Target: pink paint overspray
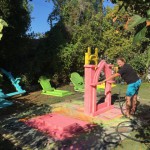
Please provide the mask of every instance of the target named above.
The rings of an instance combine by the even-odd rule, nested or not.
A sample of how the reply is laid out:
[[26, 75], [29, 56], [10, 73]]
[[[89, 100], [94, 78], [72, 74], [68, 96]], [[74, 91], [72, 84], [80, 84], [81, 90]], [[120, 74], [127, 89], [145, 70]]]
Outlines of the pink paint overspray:
[[111, 104], [111, 85], [114, 81], [111, 80], [106, 82], [105, 89], [105, 101], [103, 103], [99, 104], [97, 104], [97, 85], [99, 84], [98, 79], [99, 81], [100, 74], [103, 70], [106, 78], [110, 76], [112, 73], [112, 66], [111, 64], [107, 64], [103, 59], [98, 65], [89, 65], [89, 64], [84, 66], [85, 70], [85, 85], [84, 102], [84, 113], [88, 115], [95, 116], [99, 115], [115, 107]]

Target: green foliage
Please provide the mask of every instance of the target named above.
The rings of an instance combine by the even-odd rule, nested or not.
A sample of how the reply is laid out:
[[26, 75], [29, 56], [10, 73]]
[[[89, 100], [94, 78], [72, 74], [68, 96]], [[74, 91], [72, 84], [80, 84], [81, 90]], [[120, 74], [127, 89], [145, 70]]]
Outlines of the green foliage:
[[9, 29], [7, 28], [5, 32], [6, 32], [8, 36], [8, 34], [13, 34], [13, 36], [20, 36], [24, 35], [26, 31], [27, 31], [30, 24], [30, 11], [28, 5], [28, 1], [26, 0], [12, 0], [14, 1], [6, 0], [0, 0], [0, 15], [9, 25]]
[[147, 56], [144, 54], [136, 54], [138, 55], [134, 55], [134, 56], [130, 61], [130, 63], [136, 71], [137, 72], [141, 75], [144, 75], [142, 74], [146, 73], [146, 68], [147, 70], [146, 64]]
[[[16, 1], [7, 4], [8, 0], [4, 0], [2, 10], [6, 13], [5, 17], [10, 27], [4, 29], [5, 37], [1, 40], [0, 53], [2, 57], [1, 61], [4, 66], [3, 67], [16, 73], [21, 75], [23, 83], [27, 86], [30, 86], [36, 83], [41, 75], [46, 75], [52, 80], [52, 84], [55, 82], [57, 86], [61, 83], [68, 83], [71, 72], [77, 72], [81, 75], [83, 75], [84, 69], [84, 55], [87, 50], [87, 47], [92, 47], [92, 51], [96, 46], [99, 50], [99, 56], [105, 56], [108, 58], [108, 62], [115, 63], [117, 56], [124, 56], [131, 65], [137, 70], [140, 75], [146, 72], [146, 66], [148, 53], [147, 46], [149, 43], [148, 39], [142, 38], [142, 45], [137, 44], [132, 46], [132, 42], [134, 38], [134, 34], [141, 29], [143, 29], [140, 33], [138, 40], [146, 34], [146, 37], [150, 31], [140, 27], [145, 27], [145, 21], [146, 16], [142, 15], [135, 17], [136, 22], [127, 26], [133, 29], [123, 32], [123, 27], [127, 20], [126, 16], [130, 14], [124, 10], [120, 10], [117, 15], [119, 16], [115, 22], [112, 21], [113, 14], [117, 11], [117, 7], [110, 9], [112, 8], [103, 9], [103, 0], [79, 0], [53, 0], [54, 4], [54, 11], [50, 14], [48, 19], [51, 26], [51, 30], [43, 35], [37, 34], [39, 38], [35, 40], [35, 34], [32, 34], [28, 37], [26, 37], [25, 32], [28, 28], [30, 23], [30, 9], [27, 0]], [[14, 14], [14, 10], [18, 10]], [[139, 57], [135, 57], [138, 53]]]
[[6, 0], [0, 0], [0, 16], [6, 21], [9, 26], [6, 28], [4, 28], [3, 32], [4, 36], [1, 42], [0, 49], [1, 61], [5, 61], [5, 64], [7, 64], [7, 62], [6, 58], [9, 60], [11, 60], [13, 56], [16, 56], [20, 51], [21, 47], [23, 47], [22, 42], [23, 44], [23, 37], [25, 37], [26, 32], [28, 29], [30, 25], [30, 12], [27, 0], [12, 0], [14, 1]]
[[[55, 74], [56, 72], [62, 76], [63, 73], [63, 80], [65, 81], [69, 80], [69, 74], [74, 71], [76, 71], [82, 74], [83, 74], [84, 57], [84, 53], [86, 52], [88, 46], [98, 47], [100, 46], [100, 42], [102, 35], [102, 29], [101, 25], [102, 21], [102, 16], [103, 14], [101, 9], [102, 7], [102, 1], [98, 1], [94, 0], [92, 2], [90, 1], [67, 0], [63, 1], [63, 3], [60, 1], [54, 1], [55, 7], [54, 11], [49, 15], [49, 20], [51, 25], [52, 24], [52, 20], [60, 18], [60, 23], [61, 21], [64, 27], [64, 31], [63, 34], [66, 40], [63, 44], [58, 44], [53, 48], [55, 49], [49, 48], [52, 49], [48, 52], [52, 53], [53, 49], [56, 53], [57, 51], [57, 57], [55, 58], [55, 62], [57, 59], [57, 63], [52, 63], [58, 65], [55, 65]], [[53, 32], [53, 28], [56, 29], [56, 27], [53, 27], [49, 34], [50, 36]], [[61, 31], [57, 28], [57, 32], [55, 29], [55, 35], [56, 34]], [[61, 36], [58, 38], [61, 39]], [[51, 45], [55, 45], [54, 43]]]
[[66, 74], [69, 74], [75, 70], [78, 70], [78, 72], [82, 72], [83, 74], [83, 67], [84, 63], [83, 61], [84, 55], [82, 50], [79, 50], [79, 46], [77, 42], [77, 44], [67, 44], [63, 47], [61, 48], [60, 46], [61, 50], [58, 57], [61, 59], [59, 59], [62, 67], [62, 69], [65, 73], [66, 71]]
[[119, 5], [119, 9], [117, 10], [120, 10], [124, 8], [128, 13], [128, 16], [131, 16], [131, 20], [130, 18], [127, 22], [127, 29], [132, 30], [130, 29], [135, 28], [136, 30], [135, 36], [133, 42], [134, 44], [140, 42], [145, 37], [146, 37], [150, 38], [150, 34], [149, 25], [145, 24], [150, 20], [150, 8], [149, 10], [150, 5], [150, 1], [148, 0], [136, 0], [138, 1], [130, 0], [114, 0], [111, 2], [116, 3]]
[[0, 41], [3, 35], [2, 33], [3, 27], [7, 26], [6, 27], [9, 25], [2, 19], [0, 19]]
[[132, 29], [138, 25], [146, 21], [146, 18], [142, 18], [142, 17], [138, 15], [133, 15], [135, 16], [132, 16], [130, 20], [131, 20], [128, 24], [128, 30], [131, 30]]
[[20, 73], [20, 71], [21, 65], [19, 66], [20, 65], [17, 66], [16, 64], [22, 64], [20, 63], [23, 62], [24, 58], [24, 53], [28, 51], [28, 48], [26, 46], [27, 40], [26, 36], [26, 32], [28, 29], [30, 25], [30, 7], [28, 1], [29, 0], [12, 0], [14, 1], [6, 0], [0, 0], [0, 16], [6, 21], [9, 26], [8, 27], [3, 29], [3, 35], [4, 35], [1, 41], [0, 42], [0, 50], [1, 60], [0, 58], [1, 67], [5, 68], [8, 70], [12, 70], [17, 73], [16, 74]]
[[145, 38], [147, 29], [146, 26], [138, 32], [135, 36], [133, 40], [133, 42], [134, 44], [140, 42], [141, 42], [141, 40]]
[[[2, 19], [0, 19], [0, 41], [3, 35], [2, 33], [3, 27], [7, 26], [6, 27], [9, 25]], [[0, 82], [1, 84], [2, 80], [3, 77], [0, 73]]]
[[133, 0], [110, 0], [114, 3], [117, 3], [120, 7], [120, 8], [124, 7], [126, 10], [130, 10], [131, 13], [138, 14], [142, 16], [143, 18], [145, 15], [145, 18], [147, 14], [147, 10], [149, 10], [150, 4], [149, 0], [135, 0], [137, 1]]
[[119, 24], [123, 24], [124, 22], [125, 21], [121, 19], [123, 18], [119, 18], [115, 24], [112, 22], [112, 18], [111, 14], [113, 13], [116, 8], [114, 9], [109, 9], [107, 10], [107, 14], [103, 19], [103, 25], [102, 23], [103, 29], [103, 33], [102, 40], [99, 42], [101, 43], [100, 47], [103, 51], [104, 53], [107, 57], [112, 63], [115, 62], [117, 57], [121, 56], [127, 58], [131, 56], [131, 58], [133, 54], [133, 50], [134, 48], [132, 44], [133, 36], [132, 34], [132, 36], [127, 32], [122, 32], [122, 29], [117, 27]]
[[[138, 45], [133, 46], [132, 43], [134, 36], [134, 29], [132, 29], [132, 32], [127, 31], [122, 33], [122, 28], [126, 21], [124, 18], [119, 18], [114, 24], [112, 21], [112, 15], [117, 8], [112, 9], [108, 8], [105, 12], [101, 8], [102, 4], [99, 0], [98, 6], [98, 11], [95, 7], [95, 1], [90, 2], [88, 1], [67, 1], [67, 0], [62, 3], [58, 1], [55, 6], [55, 16], [54, 18], [54, 13], [52, 19], [60, 17], [60, 22], [63, 24], [65, 32], [61, 33], [67, 35], [66, 40], [62, 43], [58, 43], [55, 41], [57, 44], [50, 42], [51, 37], [49, 36], [54, 34], [57, 35], [61, 31], [57, 28], [57, 25], [52, 28], [52, 32], [51, 30], [48, 37], [51, 47], [49, 47], [49, 59], [52, 55], [51, 61], [47, 64], [52, 64], [48, 68], [53, 65], [52, 69], [55, 73], [54, 74], [55, 79], [60, 81], [60, 80], [64, 82], [68, 81], [70, 73], [75, 71], [80, 73], [82, 76], [84, 69], [83, 67], [84, 63], [84, 55], [86, 51], [88, 46], [92, 46], [93, 48], [98, 47], [99, 49], [99, 55], [107, 56], [108, 60], [114, 63], [117, 57], [120, 56], [125, 57], [129, 63], [137, 53], [137, 49], [140, 49], [139, 54], [144, 51], [144, 46], [143, 48]], [[121, 16], [125, 15], [125, 11], [120, 11], [117, 15]], [[145, 71], [145, 64], [141, 63], [141, 66], [143, 66], [143, 71]], [[57, 56], [52, 54], [55, 50]], [[138, 71], [138, 66], [134, 66]], [[59, 36], [61, 41], [62, 37], [63, 36]], [[138, 72], [141, 73], [141, 68]], [[49, 20], [51, 16], [50, 14]], [[143, 54], [144, 56], [147, 54]]]
[[2, 82], [3, 78], [3, 77], [0, 73], [0, 84]]

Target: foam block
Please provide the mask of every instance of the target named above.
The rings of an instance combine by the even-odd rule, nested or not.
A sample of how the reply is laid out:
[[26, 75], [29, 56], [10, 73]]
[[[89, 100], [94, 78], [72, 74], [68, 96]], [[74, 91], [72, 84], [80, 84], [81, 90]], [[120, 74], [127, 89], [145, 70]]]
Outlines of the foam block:
[[72, 137], [80, 133], [80, 132], [87, 131], [93, 127], [93, 125], [92, 125], [87, 122], [65, 116], [58, 114], [50, 113], [52, 114], [48, 114], [41, 116], [37, 116], [39, 117], [32, 118], [26, 121], [25, 123], [31, 127], [37, 128], [39, 130], [46, 133], [52, 137], [57, 140], [64, 140], [64, 139]]
[[122, 115], [121, 110], [117, 108], [114, 108], [110, 110], [99, 115], [99, 118], [102, 119], [107, 120], [111, 120], [117, 117], [123, 116]]

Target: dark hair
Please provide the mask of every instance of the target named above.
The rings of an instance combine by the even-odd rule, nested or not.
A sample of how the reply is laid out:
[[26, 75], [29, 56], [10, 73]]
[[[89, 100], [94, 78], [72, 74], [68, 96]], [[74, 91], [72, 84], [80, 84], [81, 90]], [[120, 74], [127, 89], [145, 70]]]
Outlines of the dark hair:
[[118, 58], [117, 59], [117, 60], [121, 60], [122, 62], [126, 63], [126, 62], [125, 58], [121, 57], [120, 57]]

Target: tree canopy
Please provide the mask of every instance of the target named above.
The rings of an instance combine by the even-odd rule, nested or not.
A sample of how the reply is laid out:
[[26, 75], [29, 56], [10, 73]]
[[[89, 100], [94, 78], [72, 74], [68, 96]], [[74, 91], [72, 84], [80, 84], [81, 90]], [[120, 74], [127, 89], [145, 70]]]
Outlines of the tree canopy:
[[19, 58], [19, 55], [23, 49], [24, 45], [23, 38], [26, 37], [26, 31], [29, 29], [30, 25], [30, 7], [28, 3], [28, 0], [5, 0], [0, 0], [0, 17], [7, 22], [8, 26], [8, 27], [3, 29], [3, 37], [0, 43], [0, 53], [1, 57], [0, 62], [1, 64], [5, 64], [5, 67], [9, 67], [8, 60], [14, 65]]
[[[59, 84], [60, 83], [67, 83], [69, 80], [69, 76], [71, 72], [79, 72], [82, 76], [84, 72], [84, 55], [90, 45], [93, 51], [95, 48], [99, 48], [99, 58], [101, 59], [105, 57], [109, 63], [115, 63], [116, 58], [119, 56], [125, 57], [130, 64], [134, 67], [141, 76], [145, 74], [148, 66], [149, 66], [149, 26], [146, 25], [148, 18], [147, 13], [141, 11], [143, 7], [139, 6], [139, 10], [134, 11], [137, 7], [134, 2], [130, 8], [131, 3], [129, 2], [125, 5], [126, 1], [112, 1], [118, 4], [112, 8], [105, 8], [103, 4], [103, 0], [57, 0], [49, 1], [54, 3], [54, 10], [49, 14], [48, 19], [49, 24], [52, 29], [36, 39], [34, 34], [28, 35], [26, 33], [30, 26], [30, 15], [31, 9], [28, 0], [13, 1], [7, 0], [1, 0], [0, 7], [0, 16], [8, 23], [8, 27], [3, 30], [4, 35], [0, 43], [1, 66], [5, 67], [21, 75], [25, 85], [31, 85], [31, 83], [36, 83], [40, 75], [47, 75]], [[130, 22], [130, 18], [132, 21], [135, 16], [135, 21]], [[136, 41], [134, 46], [131, 41]], [[138, 39], [135, 39], [136, 35], [138, 35]], [[145, 10], [148, 9], [146, 5]], [[141, 29], [143, 33], [140, 33]], [[126, 26], [128, 30], [125, 29]]]
[[[125, 29], [128, 30], [132, 30], [134, 27], [136, 31], [135, 35], [134, 40], [133, 42], [135, 43], [139, 42], [145, 38], [145, 37], [150, 38], [150, 1], [148, 0], [135, 0], [137, 1], [131, 0], [112, 0], [112, 2], [119, 5], [118, 11], [124, 10], [125, 11], [128, 13], [125, 17], [126, 17], [126, 22]], [[116, 14], [117, 16], [117, 13]]]
[[8, 24], [2, 19], [0, 19], [0, 41], [3, 35], [2, 32], [3, 28], [8, 26]]

